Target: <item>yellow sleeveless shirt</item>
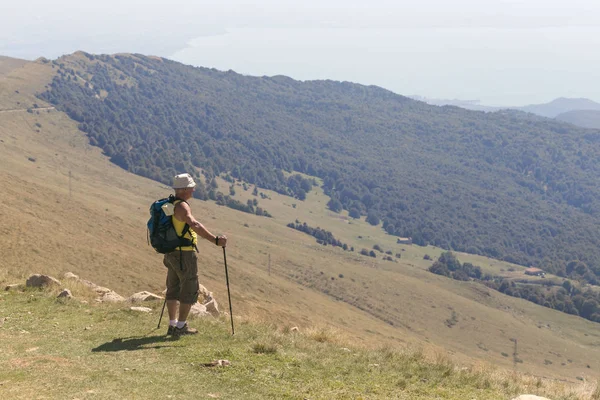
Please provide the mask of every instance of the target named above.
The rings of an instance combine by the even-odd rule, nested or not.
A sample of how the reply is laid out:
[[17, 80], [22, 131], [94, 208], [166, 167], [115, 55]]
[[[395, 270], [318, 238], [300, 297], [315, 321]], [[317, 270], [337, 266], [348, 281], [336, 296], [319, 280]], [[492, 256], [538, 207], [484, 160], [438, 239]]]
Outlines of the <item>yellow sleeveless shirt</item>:
[[[188, 251], [195, 251], [194, 247], [197, 243], [197, 234], [190, 228], [188, 232], [182, 237], [186, 238], [191, 239], [194, 246], [187, 246], [179, 247], [175, 250]], [[181, 235], [184, 229], [186, 223], [183, 221], [179, 221], [173, 214], [172, 219], [173, 225], [178, 236], [182, 236]], [[176, 200], [174, 203], [175, 206], [183, 200]]]

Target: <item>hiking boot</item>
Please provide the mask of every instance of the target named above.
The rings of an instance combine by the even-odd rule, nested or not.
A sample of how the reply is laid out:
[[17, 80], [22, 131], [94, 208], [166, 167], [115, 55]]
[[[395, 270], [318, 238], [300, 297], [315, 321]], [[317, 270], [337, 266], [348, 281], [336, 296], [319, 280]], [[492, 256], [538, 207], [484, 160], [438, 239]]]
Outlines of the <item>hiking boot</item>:
[[184, 335], [190, 335], [197, 334], [199, 330], [192, 328], [190, 328], [187, 323], [181, 328], [174, 327], [173, 336], [178, 337]]
[[176, 326], [173, 326], [169, 325], [166, 335], [168, 336], [170, 335], [174, 335], [176, 328]]

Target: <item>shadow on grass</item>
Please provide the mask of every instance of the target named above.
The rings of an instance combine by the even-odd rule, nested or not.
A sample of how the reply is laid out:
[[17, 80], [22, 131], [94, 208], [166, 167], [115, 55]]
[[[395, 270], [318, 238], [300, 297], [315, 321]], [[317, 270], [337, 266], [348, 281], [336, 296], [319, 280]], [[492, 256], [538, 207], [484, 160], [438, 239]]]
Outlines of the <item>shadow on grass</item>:
[[141, 336], [122, 338], [116, 338], [109, 342], [107, 342], [91, 350], [93, 352], [129, 351], [138, 350], [163, 348], [170, 347], [175, 347], [170, 345], [160, 345], [160, 343], [164, 343], [176, 341], [176, 339], [162, 335], [156, 335], [152, 336]]

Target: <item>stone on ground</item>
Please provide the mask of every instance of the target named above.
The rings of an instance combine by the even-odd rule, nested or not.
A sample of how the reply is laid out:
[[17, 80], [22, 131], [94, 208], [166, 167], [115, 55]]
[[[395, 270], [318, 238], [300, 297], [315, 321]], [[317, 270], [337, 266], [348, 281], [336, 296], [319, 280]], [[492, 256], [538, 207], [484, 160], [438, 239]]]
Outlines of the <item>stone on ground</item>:
[[202, 317], [210, 315], [207, 311], [205, 306], [198, 302], [191, 306], [189, 315], [195, 317]]
[[135, 311], [142, 312], [144, 312], [148, 313], [152, 311], [152, 309], [147, 307], [130, 307], [130, 310]]
[[39, 288], [46, 287], [52, 285], [62, 285], [57, 279], [47, 275], [37, 274], [33, 274], [27, 279], [26, 284], [27, 287], [35, 287]]
[[65, 289], [62, 290], [57, 297], [60, 298], [65, 298], [70, 299], [73, 297], [71, 292], [70, 290], [65, 288]]
[[113, 303], [118, 302], [122, 302], [126, 300], [126, 299], [117, 293], [113, 291], [109, 291], [105, 293], [100, 297], [97, 299], [101, 302]]
[[10, 284], [5, 287], [5, 291], [17, 290], [21, 290], [23, 287], [23, 285], [21, 284]]
[[131, 303], [157, 300], [162, 300], [162, 297], [147, 291], [144, 291], [136, 293], [129, 297], [128, 301], [133, 302]]

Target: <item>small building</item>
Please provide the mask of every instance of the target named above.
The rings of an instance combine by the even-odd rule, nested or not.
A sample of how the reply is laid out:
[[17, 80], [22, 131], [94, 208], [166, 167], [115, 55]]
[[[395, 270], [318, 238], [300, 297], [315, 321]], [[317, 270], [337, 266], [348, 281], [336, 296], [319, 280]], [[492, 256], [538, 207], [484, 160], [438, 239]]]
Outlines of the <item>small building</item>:
[[405, 238], [401, 237], [397, 239], [397, 244], [405, 244], [412, 245], [412, 239], [411, 237]]
[[542, 269], [538, 268], [530, 267], [531, 268], [527, 268], [524, 272], [526, 275], [535, 276], [544, 276], [545, 274], [545, 273]]

